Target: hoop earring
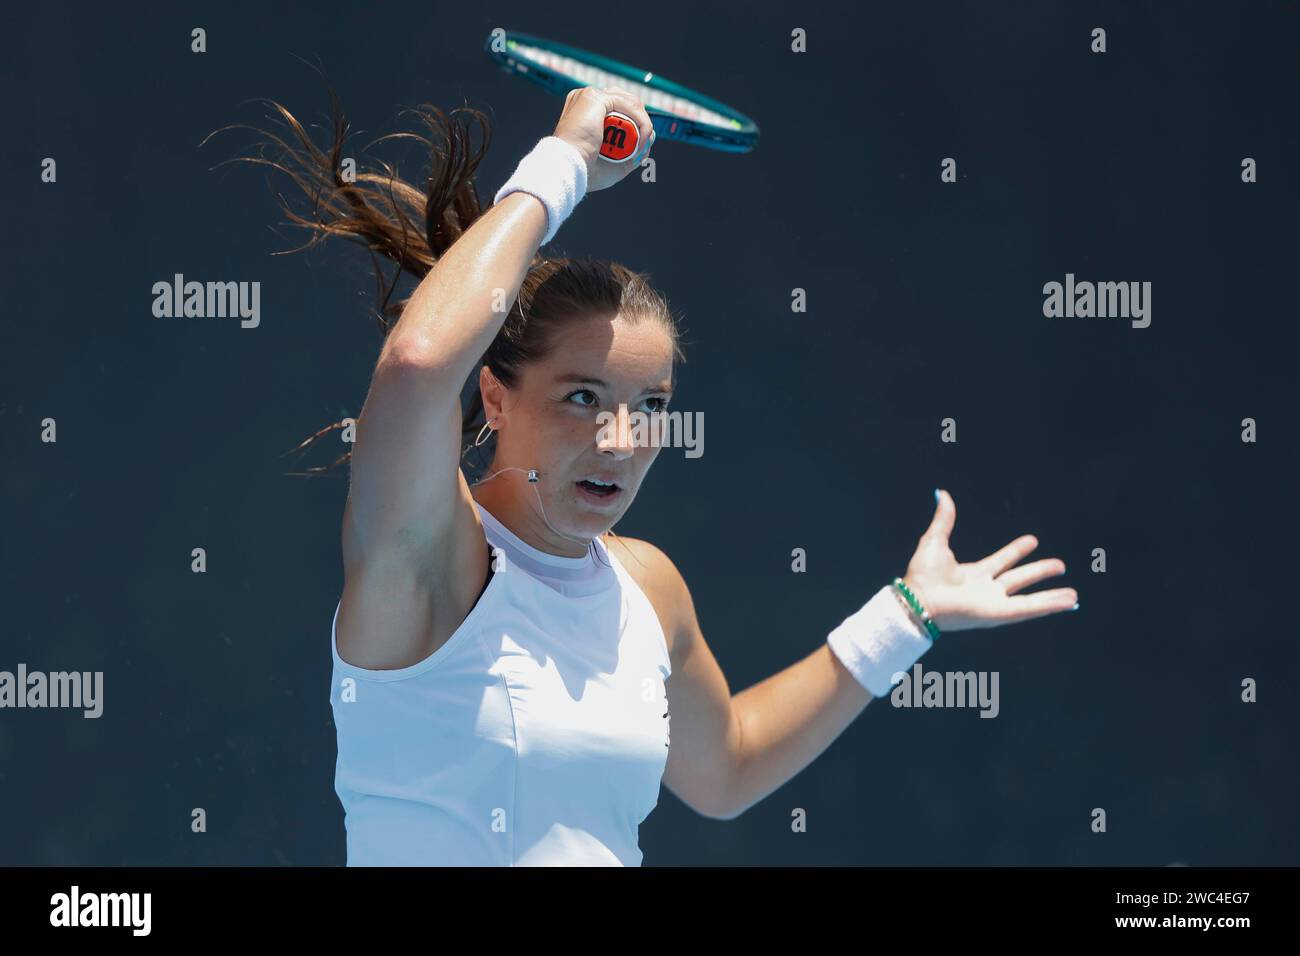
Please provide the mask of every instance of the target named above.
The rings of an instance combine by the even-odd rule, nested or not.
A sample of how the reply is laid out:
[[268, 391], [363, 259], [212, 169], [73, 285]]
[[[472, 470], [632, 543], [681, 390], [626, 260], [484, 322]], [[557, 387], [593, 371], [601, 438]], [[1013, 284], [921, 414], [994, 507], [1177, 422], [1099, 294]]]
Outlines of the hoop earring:
[[484, 435], [485, 431], [488, 432], [492, 431], [492, 422], [496, 421], [495, 417], [489, 421], [485, 422], [477, 436], [473, 446], [477, 447], [481, 446], [487, 439]]

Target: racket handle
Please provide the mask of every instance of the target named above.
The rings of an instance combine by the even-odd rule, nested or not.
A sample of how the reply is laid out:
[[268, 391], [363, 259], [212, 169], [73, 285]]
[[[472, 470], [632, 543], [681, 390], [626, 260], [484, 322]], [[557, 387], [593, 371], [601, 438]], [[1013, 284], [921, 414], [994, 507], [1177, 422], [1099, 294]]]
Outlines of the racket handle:
[[613, 163], [623, 163], [629, 161], [637, 152], [640, 140], [639, 130], [634, 120], [620, 112], [612, 111], [605, 116], [602, 144], [598, 154], [606, 160]]

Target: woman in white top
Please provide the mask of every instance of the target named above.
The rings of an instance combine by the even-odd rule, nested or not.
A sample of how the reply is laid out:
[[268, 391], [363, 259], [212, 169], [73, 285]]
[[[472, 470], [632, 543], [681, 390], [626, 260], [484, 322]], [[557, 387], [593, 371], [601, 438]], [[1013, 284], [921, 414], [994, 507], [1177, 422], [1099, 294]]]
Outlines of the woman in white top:
[[[929, 647], [936, 633], [1019, 621], [1077, 607], [1073, 588], [1014, 594], [1065, 569], [1055, 558], [1015, 567], [1038, 543], [1026, 534], [979, 562], [959, 564], [947, 546], [956, 508], [945, 492], [899, 586], [884, 585], [810, 655], [734, 696], [698, 627], [690, 590], [670, 558], [649, 542], [612, 535], [609, 530], [630, 507], [660, 449], [597, 422], [666, 410], [680, 353], [674, 316], [643, 276], [602, 260], [545, 259], [537, 253], [584, 194], [612, 187], [647, 156], [655, 135], [641, 102], [624, 91], [588, 87], [569, 94], [557, 126], [523, 161], [490, 208], [482, 212], [472, 179], [478, 161], [463, 114], [488, 127], [477, 110], [421, 112], [442, 143], [426, 190], [406, 186], [390, 172], [349, 181], [335, 173], [342, 149], [322, 154], [281, 107], [302, 151], [287, 153], [301, 186], [318, 201], [312, 218], [294, 218], [316, 233], [359, 239], [422, 279], [407, 302], [386, 305], [386, 337], [357, 427], [343, 528], [345, 583], [334, 617], [331, 699], [338, 733], [337, 791], [345, 809], [349, 865], [640, 864], [637, 827], [657, 802], [660, 782], [701, 815], [732, 819], [800, 772]], [[618, 166], [598, 156], [607, 112], [633, 117], [643, 141], [635, 160]], [[480, 480], [466, 478], [463, 454], [477, 446], [491, 455]], [[478, 388], [466, 412], [461, 389], [476, 371]]]

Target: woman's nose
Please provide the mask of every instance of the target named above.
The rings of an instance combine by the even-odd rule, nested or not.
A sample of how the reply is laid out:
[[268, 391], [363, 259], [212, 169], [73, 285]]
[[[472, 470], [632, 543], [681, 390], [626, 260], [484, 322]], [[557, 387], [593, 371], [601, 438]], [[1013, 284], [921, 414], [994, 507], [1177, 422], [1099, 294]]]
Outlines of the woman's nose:
[[597, 436], [597, 445], [599, 450], [615, 457], [620, 460], [630, 457], [635, 449], [635, 437], [633, 433], [633, 416], [628, 410], [626, 404], [621, 404], [616, 412], [611, 413], [613, 418], [605, 418]]

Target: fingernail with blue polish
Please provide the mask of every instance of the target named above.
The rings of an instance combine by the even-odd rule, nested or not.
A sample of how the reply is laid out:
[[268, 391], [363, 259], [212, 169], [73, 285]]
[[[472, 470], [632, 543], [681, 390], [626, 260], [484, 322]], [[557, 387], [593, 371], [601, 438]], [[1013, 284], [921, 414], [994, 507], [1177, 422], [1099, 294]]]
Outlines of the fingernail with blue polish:
[[1073, 611], [1077, 611], [1080, 607], [1079, 603], [1076, 602], [1071, 609]]
[[940, 491], [937, 487], [934, 490], [934, 497], [937, 504], [941, 500]]

